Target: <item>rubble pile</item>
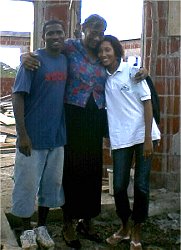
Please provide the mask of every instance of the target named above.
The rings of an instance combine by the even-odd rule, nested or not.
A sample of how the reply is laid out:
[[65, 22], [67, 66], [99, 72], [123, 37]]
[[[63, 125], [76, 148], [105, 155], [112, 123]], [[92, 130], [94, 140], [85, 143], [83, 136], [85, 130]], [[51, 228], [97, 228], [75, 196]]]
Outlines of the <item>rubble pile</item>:
[[0, 115], [0, 124], [1, 132], [0, 136], [1, 148], [1, 155], [2, 159], [4, 158], [4, 154], [14, 153], [15, 151], [16, 134], [15, 125], [15, 121], [12, 104], [12, 99], [11, 95], [6, 96], [2, 97], [1, 96], [1, 101], [0, 108], [1, 106]]

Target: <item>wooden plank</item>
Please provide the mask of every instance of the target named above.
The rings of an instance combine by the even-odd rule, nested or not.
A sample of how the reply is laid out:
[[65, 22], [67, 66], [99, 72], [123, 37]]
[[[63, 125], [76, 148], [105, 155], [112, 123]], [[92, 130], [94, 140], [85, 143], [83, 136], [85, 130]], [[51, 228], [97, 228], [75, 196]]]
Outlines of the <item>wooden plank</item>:
[[0, 129], [1, 133], [5, 133], [4, 134], [16, 136], [16, 131], [14, 126], [14, 129], [4, 126], [1, 126], [0, 124]]
[[2, 158], [0, 164], [1, 162], [0, 167], [0, 168], [11, 167], [9, 166], [14, 166], [15, 160], [14, 159], [10, 159], [4, 158], [3, 160]]
[[7, 137], [5, 141], [5, 143], [13, 143], [13, 145], [16, 141], [16, 138], [14, 137]]
[[12, 102], [10, 101], [6, 101], [8, 102], [1, 102], [1, 106], [6, 107], [12, 107]]
[[1, 101], [5, 100], [9, 100], [12, 99], [12, 95], [10, 94], [5, 96], [4, 96], [0, 98]]
[[4, 148], [0, 149], [1, 154], [4, 154], [15, 153], [16, 148], [12, 147], [14, 148]]
[[0, 121], [5, 124], [8, 125], [14, 125], [15, 123], [15, 118], [9, 117], [8, 117], [5, 115], [1, 113], [0, 114]]
[[16, 145], [15, 141], [14, 143], [1, 143], [0, 146], [1, 150], [3, 148], [7, 148], [14, 147]]
[[8, 117], [14, 118], [14, 112], [12, 110], [8, 110], [4, 112], [4, 116], [5, 115]]
[[0, 134], [0, 143], [5, 143], [5, 142], [7, 135], [4, 135]]
[[1, 159], [3, 160], [8, 158], [9, 159], [14, 159], [15, 157], [15, 153], [10, 153], [7, 157], [7, 154], [5, 154], [1, 153]]

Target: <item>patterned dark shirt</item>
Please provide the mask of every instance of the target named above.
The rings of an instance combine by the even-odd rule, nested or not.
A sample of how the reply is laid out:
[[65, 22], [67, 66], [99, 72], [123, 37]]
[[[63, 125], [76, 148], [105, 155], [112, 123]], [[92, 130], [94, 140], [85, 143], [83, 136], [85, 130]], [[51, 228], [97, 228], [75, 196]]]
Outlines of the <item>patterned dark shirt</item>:
[[91, 92], [97, 105], [99, 109], [105, 107], [105, 92], [106, 72], [103, 66], [101, 66], [99, 61], [91, 59], [82, 44], [80, 40], [69, 39], [65, 42], [66, 46], [66, 54], [68, 61], [68, 77], [66, 86], [65, 99], [65, 103], [76, 105], [81, 107], [85, 107], [91, 94]]

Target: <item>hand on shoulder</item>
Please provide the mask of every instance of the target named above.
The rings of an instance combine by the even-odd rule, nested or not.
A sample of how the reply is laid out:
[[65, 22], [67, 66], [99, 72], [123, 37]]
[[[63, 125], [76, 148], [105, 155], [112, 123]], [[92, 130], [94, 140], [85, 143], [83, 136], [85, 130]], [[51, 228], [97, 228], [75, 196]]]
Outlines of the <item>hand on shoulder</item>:
[[37, 68], [40, 67], [40, 63], [38, 59], [37, 58], [37, 54], [36, 56], [35, 52], [25, 52], [27, 53], [23, 53], [21, 56], [21, 59], [22, 63], [26, 69], [34, 71], [33, 70], [39, 69]]
[[147, 75], [148, 77], [148, 72], [146, 68], [140, 68], [138, 72], [136, 73], [134, 78], [136, 83], [137, 83], [145, 79], [146, 79]]

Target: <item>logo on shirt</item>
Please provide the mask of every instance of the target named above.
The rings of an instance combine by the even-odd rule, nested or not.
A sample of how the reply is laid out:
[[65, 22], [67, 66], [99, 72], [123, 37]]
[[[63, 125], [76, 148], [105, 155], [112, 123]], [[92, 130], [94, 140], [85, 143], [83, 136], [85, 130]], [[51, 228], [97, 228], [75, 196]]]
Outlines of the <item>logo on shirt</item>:
[[50, 72], [52, 73], [47, 73], [45, 76], [45, 80], [50, 81], [61, 81], [66, 80], [66, 74], [63, 72]]
[[122, 88], [121, 86], [121, 90], [124, 91], [129, 91], [130, 90], [129, 86], [125, 84]]

